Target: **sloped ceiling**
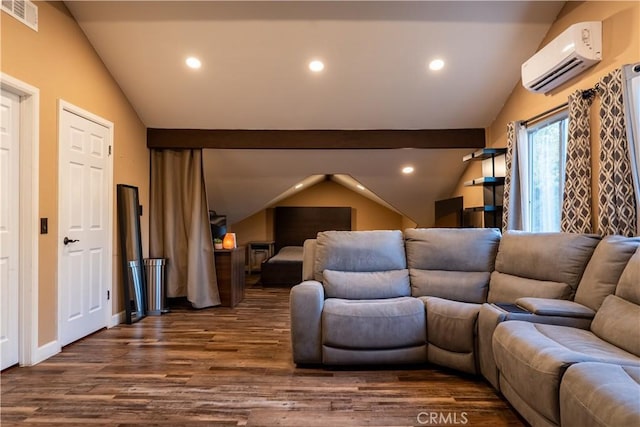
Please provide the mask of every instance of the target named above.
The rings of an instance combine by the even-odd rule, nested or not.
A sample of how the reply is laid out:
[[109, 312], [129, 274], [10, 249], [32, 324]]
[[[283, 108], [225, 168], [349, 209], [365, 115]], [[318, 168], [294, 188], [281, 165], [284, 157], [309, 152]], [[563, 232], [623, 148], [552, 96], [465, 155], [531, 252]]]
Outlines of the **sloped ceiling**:
[[[147, 127], [189, 129], [451, 129], [488, 127], [519, 80], [520, 66], [536, 50], [564, 2], [517, 1], [415, 1], [256, 1], [179, 1], [69, 1], [65, 3]], [[434, 198], [448, 196], [463, 168], [459, 150], [416, 150], [410, 153], [369, 151], [364, 148], [351, 152], [289, 150], [284, 153], [255, 150], [221, 151], [207, 156], [207, 183], [210, 200], [231, 218], [243, 219], [310, 174], [348, 173], [377, 195], [422, 225], [430, 225]], [[397, 165], [410, 160], [419, 168], [412, 178], [399, 175]], [[326, 70], [316, 75], [306, 68], [311, 59], [323, 59]], [[198, 56], [204, 65], [197, 71], [185, 67], [186, 56]], [[439, 73], [428, 70], [427, 63], [438, 56], [447, 63]]]
[[[228, 222], [233, 223], [254, 214], [272, 203], [284, 193], [291, 194], [296, 185], [311, 175], [338, 174], [349, 175], [392, 207], [410, 218], [421, 226], [431, 226], [434, 220], [433, 201], [447, 197], [451, 192], [464, 168], [462, 157], [469, 151], [458, 149], [399, 149], [395, 150], [204, 150], [205, 177], [210, 208], [227, 215]], [[401, 168], [410, 163], [416, 165], [414, 174], [402, 175]]]

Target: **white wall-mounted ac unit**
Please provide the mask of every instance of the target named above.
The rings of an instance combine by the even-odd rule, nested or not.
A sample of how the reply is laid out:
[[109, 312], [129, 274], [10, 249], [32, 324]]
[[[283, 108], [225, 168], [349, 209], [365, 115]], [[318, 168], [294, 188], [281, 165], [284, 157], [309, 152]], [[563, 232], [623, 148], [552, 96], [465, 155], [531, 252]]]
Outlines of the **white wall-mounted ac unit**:
[[530, 91], [538, 93], [546, 93], [584, 71], [598, 62], [602, 59], [602, 24], [598, 21], [588, 21], [574, 24], [545, 46], [522, 65], [521, 70], [523, 86]]

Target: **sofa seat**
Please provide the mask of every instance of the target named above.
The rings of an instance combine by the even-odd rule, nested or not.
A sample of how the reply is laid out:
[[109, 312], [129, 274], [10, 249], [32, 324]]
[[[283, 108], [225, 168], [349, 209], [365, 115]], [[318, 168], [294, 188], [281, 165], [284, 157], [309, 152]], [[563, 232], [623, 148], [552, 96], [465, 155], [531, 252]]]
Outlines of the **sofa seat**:
[[563, 375], [566, 369], [573, 364], [583, 362], [602, 362], [615, 364], [640, 366], [639, 357], [601, 339], [592, 332], [571, 327], [531, 323], [520, 321], [509, 321], [498, 325], [493, 336], [493, 350], [496, 364], [500, 372], [500, 390], [521, 414], [528, 414], [525, 418], [533, 424], [532, 418], [542, 425], [560, 425], [559, 390]]
[[[364, 357], [357, 363], [379, 363], [376, 358], [392, 354], [398, 354], [406, 350], [411, 357], [398, 361], [414, 363], [426, 361], [425, 354], [426, 326], [424, 305], [417, 299], [409, 297], [399, 297], [386, 299], [366, 300], [352, 300], [332, 298], [326, 300], [322, 314], [322, 326], [323, 362], [328, 364], [347, 363], [341, 358], [358, 352], [371, 353], [370, 357]], [[418, 352], [410, 351], [418, 347]], [[399, 350], [390, 352], [385, 350]]]
[[427, 315], [427, 352], [428, 362], [457, 369], [464, 372], [474, 374], [478, 372], [475, 355], [477, 328], [477, 318], [482, 304], [467, 303], [435, 297], [419, 297], [425, 306]]
[[560, 414], [563, 427], [604, 426], [640, 426], [640, 368], [636, 367], [587, 362], [575, 364], [568, 368], [563, 378], [560, 388]]

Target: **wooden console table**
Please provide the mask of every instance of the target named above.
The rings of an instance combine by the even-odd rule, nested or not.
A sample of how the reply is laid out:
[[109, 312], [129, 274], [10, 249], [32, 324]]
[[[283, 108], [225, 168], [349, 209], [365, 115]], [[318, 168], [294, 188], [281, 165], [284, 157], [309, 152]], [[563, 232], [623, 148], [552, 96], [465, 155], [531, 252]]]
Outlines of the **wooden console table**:
[[222, 306], [234, 307], [243, 300], [244, 296], [245, 278], [245, 247], [239, 247], [234, 249], [228, 249], [215, 250], [215, 265], [218, 284], [218, 288]]

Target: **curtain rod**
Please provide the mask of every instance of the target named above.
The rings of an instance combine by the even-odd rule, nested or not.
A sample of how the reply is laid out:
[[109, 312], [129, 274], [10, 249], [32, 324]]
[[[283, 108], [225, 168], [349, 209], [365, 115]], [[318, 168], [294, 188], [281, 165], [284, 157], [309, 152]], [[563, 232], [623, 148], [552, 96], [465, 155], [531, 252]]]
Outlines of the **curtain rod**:
[[[522, 125], [526, 127], [529, 123], [534, 122], [551, 114], [566, 108], [568, 106], [568, 102], [564, 103], [543, 112], [523, 121], [522, 120]], [[597, 93], [599, 89], [599, 83], [596, 83], [594, 87], [581, 91], [581, 95], [583, 99], [590, 99], [594, 97]]]
[[526, 120], [522, 121], [522, 125], [526, 127], [530, 122], [534, 122], [551, 114], [566, 108], [567, 106], [568, 108], [568, 102], [566, 102], [562, 104], [545, 111], [530, 118]]

